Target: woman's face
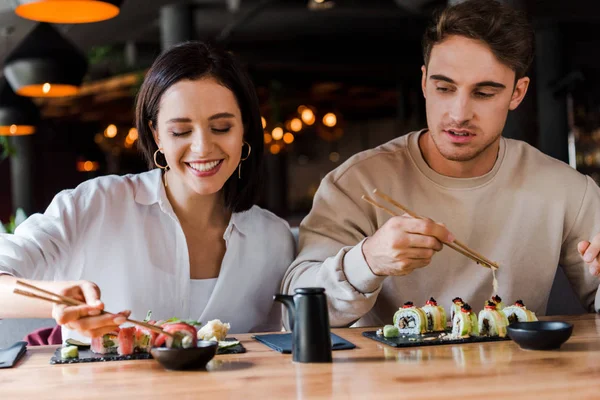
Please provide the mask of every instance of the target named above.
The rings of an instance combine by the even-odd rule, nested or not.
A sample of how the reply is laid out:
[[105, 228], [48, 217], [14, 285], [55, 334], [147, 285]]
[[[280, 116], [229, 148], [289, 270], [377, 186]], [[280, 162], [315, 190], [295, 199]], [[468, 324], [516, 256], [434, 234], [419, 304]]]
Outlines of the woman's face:
[[168, 182], [169, 186], [181, 188], [189, 194], [208, 195], [218, 193], [237, 168], [241, 158], [244, 131], [240, 108], [232, 91], [220, 84], [214, 78], [204, 78], [197, 80], [187, 80], [179, 81], [164, 92], [160, 102], [156, 128], [152, 127], [156, 143], [163, 152], [169, 167]]

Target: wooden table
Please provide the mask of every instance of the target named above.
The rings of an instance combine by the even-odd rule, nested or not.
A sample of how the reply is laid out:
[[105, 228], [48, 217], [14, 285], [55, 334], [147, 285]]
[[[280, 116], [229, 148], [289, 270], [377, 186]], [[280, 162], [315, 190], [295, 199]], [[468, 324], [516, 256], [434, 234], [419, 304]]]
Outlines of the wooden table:
[[248, 350], [246, 354], [217, 356], [209, 365], [208, 371], [180, 372], [164, 370], [155, 360], [147, 360], [61, 365], [49, 365], [49, 360], [57, 346], [32, 347], [16, 368], [0, 370], [0, 399], [46, 398], [67, 399], [118, 399], [136, 396], [140, 399], [157, 398], [170, 399], [193, 398], [202, 399], [213, 398], [350, 398], [363, 399], [402, 398], [473, 399], [508, 398], [546, 399], [555, 398], [600, 398], [600, 315], [584, 315], [552, 318], [575, 323], [574, 334], [558, 351], [524, 351], [511, 341], [478, 344], [431, 346], [406, 349], [396, 349], [363, 337], [360, 333], [366, 329], [337, 329], [333, 331], [357, 345], [355, 350], [333, 351], [334, 362], [330, 364], [293, 364], [290, 355], [282, 355], [251, 339], [251, 335], [236, 335]]

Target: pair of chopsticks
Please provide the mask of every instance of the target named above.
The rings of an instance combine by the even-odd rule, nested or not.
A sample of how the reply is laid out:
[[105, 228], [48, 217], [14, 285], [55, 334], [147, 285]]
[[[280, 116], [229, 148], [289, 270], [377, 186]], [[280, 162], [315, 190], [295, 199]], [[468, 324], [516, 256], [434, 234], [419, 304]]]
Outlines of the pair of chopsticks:
[[[448, 243], [444, 242], [444, 244], [456, 251], [471, 259], [482, 266], [495, 270], [499, 268], [498, 264], [492, 261], [475, 251], [471, 249], [456, 238], [453, 243]], [[422, 219], [422, 217], [413, 212], [387, 195], [374, 188], [373, 193], [390, 203], [412, 217], [418, 219]], [[381, 209], [393, 216], [398, 216], [400, 215], [385, 206], [378, 203], [368, 196], [364, 195], [361, 198], [376, 207]]]
[[[12, 291], [16, 294], [58, 304], [61, 304], [69, 306], [74, 306], [85, 305], [86, 303], [80, 301], [69, 297], [60, 295], [27, 283], [17, 279], [16, 284], [30, 289], [38, 291], [52, 297], [48, 297], [27, 291], [16, 288]], [[166, 332], [159, 327], [148, 323], [127, 318], [126, 321], [136, 325], [139, 325], [159, 334], [163, 334], [171, 337], [175, 337], [172, 333]], [[100, 314], [107, 314], [108, 312], [102, 310]]]

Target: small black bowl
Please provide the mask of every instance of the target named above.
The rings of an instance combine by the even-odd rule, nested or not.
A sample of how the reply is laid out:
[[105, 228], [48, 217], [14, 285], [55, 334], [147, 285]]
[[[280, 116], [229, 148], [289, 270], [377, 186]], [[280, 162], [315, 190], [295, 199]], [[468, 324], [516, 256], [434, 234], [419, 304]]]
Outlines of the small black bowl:
[[151, 355], [165, 368], [171, 370], [180, 370], [201, 369], [205, 368], [207, 364], [217, 353], [218, 343], [215, 341], [198, 341], [197, 347], [184, 349], [160, 347], [153, 347], [150, 351]]
[[561, 345], [568, 340], [572, 333], [573, 329], [573, 325], [569, 323], [556, 321], [536, 321], [534, 322], [518, 322], [508, 325], [507, 329], [509, 337], [518, 344], [521, 348], [531, 350], [551, 350], [560, 348]]

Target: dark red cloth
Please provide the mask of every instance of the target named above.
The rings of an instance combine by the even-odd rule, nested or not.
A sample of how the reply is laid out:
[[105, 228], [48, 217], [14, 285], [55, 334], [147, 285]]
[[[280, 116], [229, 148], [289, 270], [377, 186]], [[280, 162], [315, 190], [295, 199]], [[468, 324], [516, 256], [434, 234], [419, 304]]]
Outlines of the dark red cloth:
[[35, 331], [27, 335], [23, 340], [27, 342], [29, 346], [50, 345], [58, 345], [62, 344], [62, 334], [60, 325], [54, 327], [46, 328], [42, 328]]

